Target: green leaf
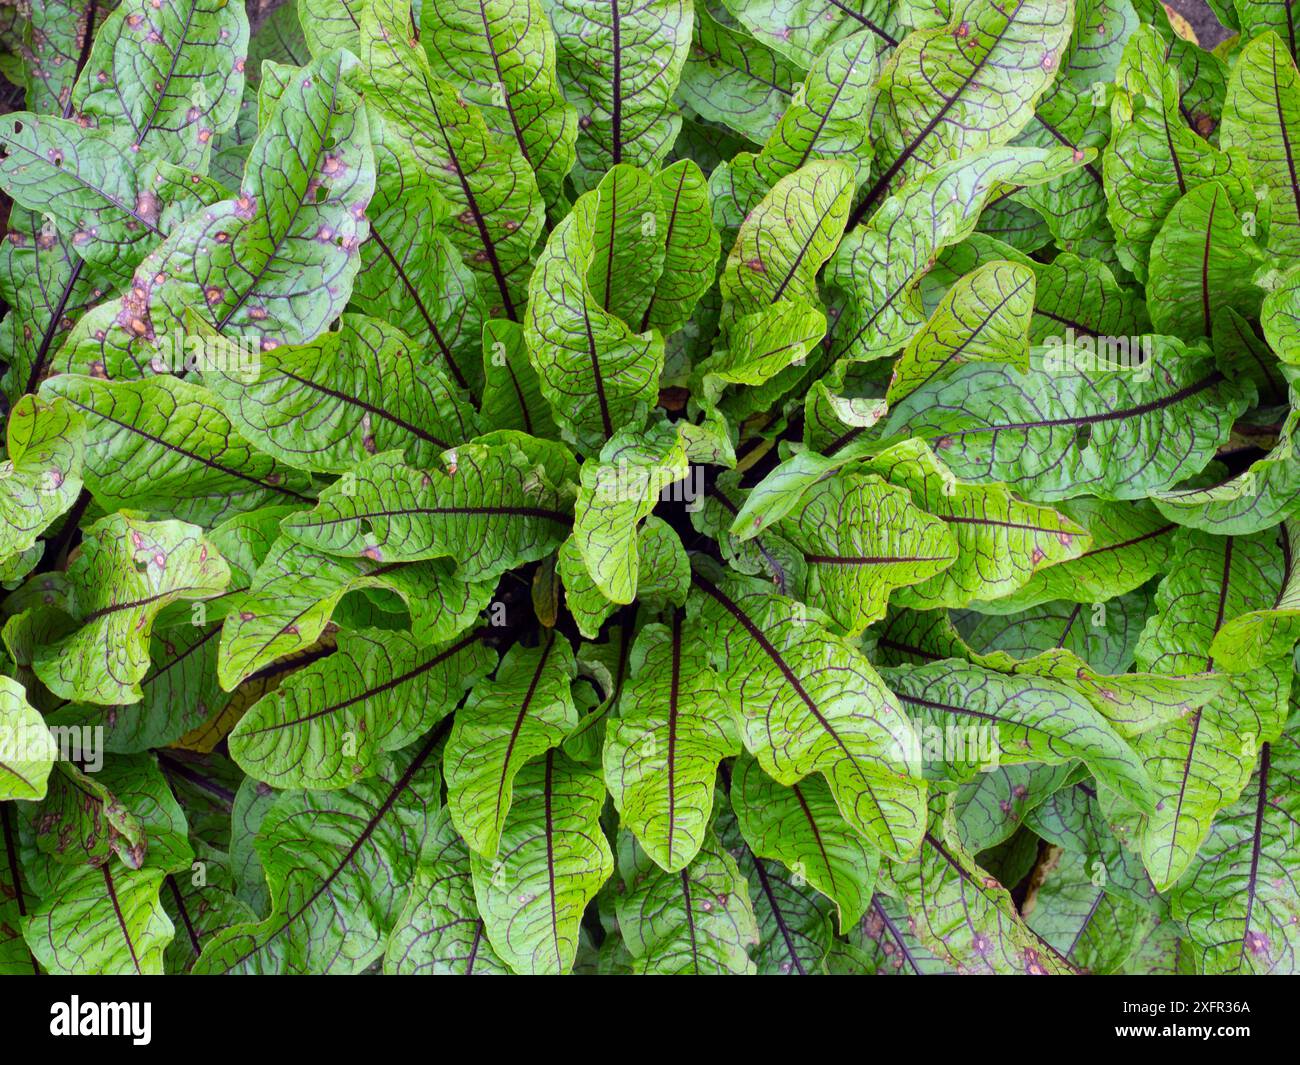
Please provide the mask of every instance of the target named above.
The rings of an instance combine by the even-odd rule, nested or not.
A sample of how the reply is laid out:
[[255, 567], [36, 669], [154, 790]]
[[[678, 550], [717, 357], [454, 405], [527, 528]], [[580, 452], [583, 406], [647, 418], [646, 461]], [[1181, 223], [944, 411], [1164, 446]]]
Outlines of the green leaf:
[[674, 611], [671, 627], [653, 623], [642, 628], [632, 651], [630, 676], [625, 680], [619, 696], [619, 715], [607, 724], [602, 760], [605, 780], [623, 824], [634, 834], [641, 850], [667, 874], [686, 870], [706, 843], [713, 810], [714, 786], [719, 761], [740, 751], [730, 712], [695, 629], [684, 631], [681, 611]]
[[243, 92], [249, 28], [242, 6], [213, 0], [125, 0], [103, 21], [71, 96], [71, 109], [95, 127], [110, 129], [125, 150], [145, 150], [181, 165], [205, 171], [213, 136], [233, 126]]
[[620, 867], [626, 888], [614, 901], [620, 930], [633, 957], [632, 972], [637, 975], [749, 975], [755, 971], [746, 949], [758, 939], [758, 931], [745, 882], [731, 855], [720, 845], [712, 830], [707, 827], [696, 856], [678, 872], [662, 870], [627, 834], [620, 839]]
[[801, 68], [806, 69], [830, 46], [860, 29], [867, 29], [877, 38], [881, 46], [895, 47], [905, 32], [898, 24], [898, 13], [890, 10], [885, 0], [846, 0], [842, 4], [825, 0], [728, 0], [727, 9], [761, 42], [789, 58]]
[[462, 88], [467, 99], [481, 108], [489, 128], [500, 137], [513, 139], [534, 173], [546, 203], [555, 209], [564, 206], [563, 182], [573, 165], [578, 127], [577, 111], [561, 96], [556, 73], [556, 38], [541, 0], [528, 0], [524, 3], [490, 0], [482, 4], [459, 0], [455, 3], [422, 5], [420, 12], [421, 35], [433, 74]]
[[492, 680], [477, 685], [457, 715], [444, 755], [449, 810], [454, 824], [472, 850], [487, 859], [495, 858], [511, 806], [515, 779], [529, 761], [559, 745], [579, 721], [570, 688], [578, 668], [570, 645], [564, 637], [552, 632], [539, 647], [514, 646], [503, 657]]
[[872, 151], [868, 136], [868, 119], [880, 65], [879, 56], [880, 39], [867, 29], [830, 45], [818, 59], [758, 153], [743, 152], [715, 168], [709, 179], [716, 217], [727, 230], [736, 230], [776, 182], [815, 158], [840, 158], [853, 168], [855, 184], [860, 186], [868, 175]]
[[1280, 589], [1273, 602], [1267, 608], [1251, 610], [1230, 619], [1214, 634], [1210, 650], [1219, 667], [1234, 673], [1247, 672], [1267, 663], [1287, 660], [1300, 638], [1300, 579], [1295, 564], [1296, 547], [1300, 542], [1300, 523], [1293, 519], [1277, 529], [1283, 564]]
[[1170, 487], [1202, 470], [1231, 432], [1233, 420], [1247, 408], [1249, 392], [1227, 381], [1202, 350], [1186, 349], [1174, 339], [1152, 338], [1141, 364], [1126, 369], [1082, 350], [1055, 344], [1033, 351], [1029, 372], [994, 363], [966, 364], [945, 379], [922, 387], [898, 405], [885, 425], [885, 432], [928, 439], [957, 477], [979, 481], [995, 480], [1045, 501], [1087, 494], [1109, 499], [1133, 499]]
[[1293, 788], [1300, 762], [1293, 730], [1274, 742], [1262, 745], [1260, 760], [1251, 782], [1235, 805], [1220, 814], [1190, 873], [1171, 890], [1171, 908], [1176, 919], [1188, 925], [1201, 970], [1217, 974], [1294, 974], [1297, 969], [1297, 917], [1300, 913], [1300, 896], [1297, 892], [1300, 853], [1295, 845], [1299, 798]]
[[792, 101], [801, 73], [800, 68], [731, 26], [716, 20], [704, 6], [694, 12], [693, 38], [680, 77], [679, 97], [691, 108], [708, 121], [719, 123], [751, 140], [761, 140], [770, 134]]
[[234, 925], [211, 936], [193, 970], [199, 974], [358, 973], [380, 958], [410, 894], [421, 850], [433, 837], [441, 781], [436, 762], [429, 760], [436, 733], [413, 754], [397, 755], [381, 774], [336, 792], [290, 791], [281, 792], [259, 827], [255, 845], [270, 887], [271, 913], [264, 921]]
[[38, 650], [33, 668], [44, 684], [63, 698], [106, 705], [138, 702], [142, 696], [140, 684], [149, 666], [149, 638], [153, 621], [167, 604], [177, 600], [207, 599], [224, 592], [230, 577], [229, 566], [197, 527], [176, 521], [148, 522], [120, 513], [102, 519], [85, 532], [80, 555], [68, 569], [68, 581], [75, 597], [74, 619], [82, 626], [68, 636]]
[[[1288, 663], [1271, 663], [1234, 676], [1226, 694], [1164, 727], [1141, 735], [1134, 746], [1147, 765], [1161, 801], [1141, 825], [1141, 856], [1158, 890], [1167, 890], [1189, 868], [1217, 813], [1235, 802], [1247, 783], [1261, 742], [1277, 739], [1285, 719], [1291, 670]], [[1179, 563], [1161, 582], [1156, 601], [1158, 612], [1148, 623], [1137, 646], [1138, 666], [1155, 673], [1182, 674], [1208, 670], [1214, 666], [1212, 642], [1226, 621], [1273, 604], [1283, 584], [1283, 558], [1272, 532], [1248, 537], [1216, 537], [1180, 529], [1172, 550]]]
[[924, 788], [914, 754], [914, 735], [906, 716], [865, 658], [846, 641], [836, 637], [808, 617], [804, 606], [746, 578], [696, 571], [693, 616], [711, 631], [711, 658], [738, 715], [744, 744], [774, 780], [789, 787], [813, 772], [823, 773], [843, 817], [884, 854], [900, 857], [913, 853], [924, 827]]
[[507, 975], [510, 971], [488, 942], [473, 892], [469, 849], [456, 833], [446, 809], [436, 817], [406, 905], [395, 924], [384, 955], [384, 973], [388, 975]]
[[308, 477], [290, 465], [255, 449], [226, 414], [216, 395], [202, 386], [162, 373], [131, 381], [107, 381], [88, 376], [65, 374], [50, 379], [42, 388], [42, 395], [64, 402], [79, 413], [85, 429], [84, 477], [89, 488], [106, 506], [125, 507], [207, 525], [243, 510], [273, 503], [310, 503]]
[[158, 897], [165, 873], [160, 869], [125, 870], [119, 867], [81, 865], [70, 871], [51, 894], [45, 896], [28, 917], [22, 933], [34, 956], [48, 973], [63, 975], [162, 975], [164, 951], [174, 935], [174, 928]]
[[883, 616], [893, 588], [923, 583], [955, 563], [959, 548], [944, 521], [917, 508], [907, 488], [888, 484], [878, 476], [843, 471], [816, 484], [801, 496], [794, 509], [776, 526], [778, 533], [802, 551], [807, 565], [806, 595], [809, 600], [822, 604], [851, 637], [859, 634], [870, 624]]
[[483, 581], [552, 552], [562, 540], [569, 522], [567, 497], [549, 483], [544, 470], [511, 444], [496, 446], [470, 443], [444, 452], [440, 466], [424, 470], [403, 463], [400, 452], [386, 452], [364, 460], [354, 472], [323, 491], [315, 509], [288, 517], [281, 526], [286, 534], [306, 546], [336, 554], [394, 563], [449, 557], [456, 563], [455, 574], [466, 581]]
[[204, 380], [242, 436], [264, 452], [296, 468], [329, 473], [345, 473], [372, 454], [398, 448], [413, 466], [431, 466], [441, 452], [474, 435], [474, 415], [443, 373], [425, 362], [412, 340], [380, 320], [344, 314], [339, 329], [326, 333], [308, 345], [282, 348], [262, 355], [254, 372], [226, 371], [220, 357], [222, 341], [214, 338], [211, 356], [217, 367], [204, 373]]
[[555, 0], [547, 5], [558, 48], [557, 67], [565, 95], [579, 109], [577, 159], [572, 180], [581, 193], [593, 187], [607, 168], [624, 162], [653, 169], [662, 162], [677, 135], [681, 121], [672, 102], [691, 43], [692, 5], [684, 0], [650, 0], [640, 6], [601, 3], [597, 0]]
[[1292, 53], [1273, 31], [1262, 33], [1238, 52], [1225, 99], [1219, 137], [1224, 151], [1238, 150], [1247, 161], [1254, 176], [1269, 190], [1271, 211], [1268, 238], [1269, 250], [1280, 256], [1294, 255], [1300, 248], [1300, 187], [1296, 177], [1293, 154], [1300, 128], [1300, 79]]
[[51, 523], [72, 506], [81, 491], [84, 450], [81, 419], [70, 403], [60, 400], [47, 403], [27, 395], [9, 413], [7, 424], [7, 455], [0, 465], [0, 560], [7, 560], [32, 548], [40, 535]]
[[841, 933], [858, 922], [869, 906], [880, 855], [842, 818], [824, 781], [813, 776], [786, 788], [767, 777], [754, 759], [744, 755], [735, 765], [731, 795], [733, 808], [742, 834], [755, 855], [778, 860], [794, 873], [835, 902]]
[[598, 821], [605, 794], [599, 771], [573, 763], [562, 754], [551, 751], [523, 768], [515, 781], [513, 802], [502, 832], [500, 849], [495, 860], [470, 854], [475, 895], [489, 939], [497, 954], [516, 972], [523, 974], [563, 974], [570, 970], [577, 952], [579, 926], [586, 906], [614, 871], [613, 855]]
[[1068, 149], [999, 148], [986, 150], [943, 163], [889, 197], [864, 224], [850, 227], [826, 269], [826, 282], [843, 293], [845, 303], [831, 344], [836, 355], [858, 359], [880, 358], [906, 342], [925, 320], [915, 287], [939, 251], [970, 236], [986, 203], [1011, 188], [1042, 184], [1090, 160], [1087, 151], [1080, 160]]
[[324, 555], [283, 536], [277, 540], [255, 572], [249, 590], [232, 596], [224, 622], [218, 661], [218, 679], [227, 691], [277, 660], [313, 648], [345, 594], [364, 589], [382, 589], [396, 594], [411, 613], [413, 637], [422, 645], [448, 640], [468, 627], [491, 598], [495, 582], [468, 582], [452, 576], [452, 565], [442, 560], [394, 566], [379, 566], [367, 559], [344, 559]]
[[816, 307], [819, 302], [815, 276], [834, 250], [846, 221], [853, 189], [852, 170], [840, 160], [812, 161], [778, 181], [744, 221], [720, 279], [724, 320], [729, 323], [748, 314], [764, 310], [781, 299], [791, 299]]
[[1265, 253], [1248, 237], [1222, 185], [1212, 180], [1194, 189], [1176, 203], [1152, 243], [1147, 292], [1154, 330], [1189, 340], [1211, 335], [1215, 316], [1228, 307], [1247, 317], [1257, 317], [1263, 294], [1250, 278], [1265, 261]]
[[970, 484], [959, 481], [922, 440], [912, 439], [895, 445], [867, 461], [864, 469], [910, 491], [915, 505], [944, 520], [957, 546], [956, 561], [924, 582], [900, 591], [897, 602], [914, 607], [962, 606], [974, 599], [991, 599], [1015, 590], [1029, 581], [1039, 566], [1055, 564], [1078, 556], [1090, 545], [1085, 530], [1057, 511], [1020, 500], [1002, 483]]
[[40, 713], [29, 704], [23, 686], [10, 677], [0, 677], [0, 801], [42, 799], [46, 793], [47, 780], [58, 756], [57, 746]]
[[909, 33], [893, 54], [878, 87], [878, 101], [872, 112], [872, 138], [876, 149], [875, 176], [854, 218], [860, 219], [884, 197], [909, 181], [960, 155], [1006, 144], [1030, 122], [1038, 100], [1054, 79], [1072, 29], [1072, 4], [1067, 0], [1020, 0], [1013, 6], [1002, 6], [992, 0], [971, 0], [955, 12], [951, 25]]
[[[664, 357], [663, 338], [655, 329], [637, 334], [631, 326], [601, 304], [590, 282], [592, 265], [600, 261], [597, 229], [600, 218], [617, 219], [616, 204], [604, 204], [630, 168], [617, 168], [605, 184], [581, 197], [567, 217], [555, 228], [538, 260], [529, 288], [529, 306], [523, 329], [531, 360], [558, 425], [586, 454], [595, 453], [617, 428], [640, 420], [637, 414], [654, 402]], [[656, 221], [656, 234], [664, 232]]]
[[616, 604], [631, 603], [636, 594], [638, 569], [637, 527], [656, 505], [662, 491], [687, 475], [688, 465], [680, 433], [667, 423], [658, 423], [644, 434], [629, 429], [616, 434], [600, 452], [600, 461], [584, 463], [575, 511], [573, 541], [592, 580], [603, 595]]
[[970, 755], [958, 754], [939, 767], [939, 776], [969, 777], [989, 753], [995, 765], [1026, 761], [1059, 764], [1081, 759], [1099, 780], [1142, 809], [1154, 806], [1152, 782], [1136, 755], [1089, 702], [1065, 686], [1047, 678], [1024, 676], [1011, 677], [971, 664], [948, 660], [920, 666], [903, 666], [884, 671], [883, 678], [907, 711], [919, 720], [918, 729], [924, 736], [928, 728], [955, 725], [980, 738], [972, 741]]
[[1029, 268], [1005, 261], [993, 261], [962, 277], [947, 293], [921, 330], [911, 338], [894, 367], [885, 399], [892, 405], [929, 382], [946, 377], [965, 363], [990, 361], [1010, 364], [1022, 370], [1029, 370], [1028, 338], [1035, 295], [1035, 275]]
[[289, 675], [280, 686], [251, 705], [228, 736], [230, 755], [249, 775], [279, 788], [337, 789], [348, 786], [378, 771], [381, 756], [411, 743], [454, 709], [464, 693], [491, 671], [495, 655], [482, 643], [483, 629], [451, 642], [421, 648], [406, 632], [363, 630], [339, 635], [335, 652]]

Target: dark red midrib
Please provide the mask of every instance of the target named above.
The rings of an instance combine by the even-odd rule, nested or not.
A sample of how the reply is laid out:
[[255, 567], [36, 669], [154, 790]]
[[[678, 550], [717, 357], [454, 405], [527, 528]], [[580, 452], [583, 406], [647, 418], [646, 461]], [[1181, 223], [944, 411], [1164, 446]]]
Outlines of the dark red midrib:
[[[1182, 771], [1177, 801], [1172, 820], [1173, 830], [1176, 836], [1190, 776], [1190, 771], [1203, 718], [1203, 707], [1194, 710], [1192, 730]], [[1223, 568], [1220, 585], [1218, 607], [1211, 642], [1223, 624], [1226, 608], [1226, 602], [1229, 586], [1234, 540], [1230, 535], [1225, 541]], [[1172, 839], [1169, 846], [1169, 856], [1166, 866], [1166, 877], [1171, 872], [1174, 861], [1174, 845]], [[1213, 671], [1213, 655], [1206, 657], [1205, 672]]]
[[825, 555], [805, 554], [805, 560], [810, 563], [830, 565], [859, 566], [907, 562], [948, 561], [952, 556], [871, 556]]
[[[508, 780], [511, 760], [515, 746], [531, 706], [551, 652], [555, 645], [555, 638], [553, 635], [547, 645], [543, 648], [509, 735], [498, 779], [494, 824], [496, 818], [500, 818], [504, 800], [504, 792]], [[548, 787], [549, 785], [549, 761], [548, 763]]]
[[[673, 204], [670, 211], [665, 236], [665, 247], [671, 246], [674, 231], [680, 207], [680, 199], [683, 192], [688, 168], [683, 166], [681, 170], [681, 176], [674, 193]], [[645, 310], [640, 325], [640, 331], [644, 332], [649, 329], [651, 316], [660, 287], [656, 285]]]
[[64, 286], [52, 315], [43, 333], [25, 388], [25, 393], [34, 393], [39, 385], [58, 325], [66, 312], [67, 306], [86, 261], [75, 256], [75, 261], [68, 279]]
[[548, 879], [548, 896], [552, 934], [557, 960], [563, 956], [558, 929], [558, 919], [556, 889], [556, 868], [554, 848], [553, 779], [554, 749], [549, 749], [545, 757], [544, 804], [547, 875]]
[[[10, 817], [10, 803], [0, 801], [0, 827], [3, 831], [6, 858], [12, 879], [18, 913], [20, 918], [26, 918], [27, 911], [25, 898], [17, 855], [17, 849]], [[27, 953], [32, 965], [34, 975], [42, 975], [34, 955], [28, 946]]]
[[1258, 870], [1262, 849], [1264, 812], [1267, 802], [1271, 755], [1271, 745], [1265, 741], [1262, 746], [1259, 774], [1258, 794], [1253, 832], [1251, 862], [1246, 893], [1247, 905], [1244, 921], [1244, 930], [1241, 942], [1241, 949], [1245, 951], [1246, 941], [1249, 936], [1254, 904], [1257, 896]]
[[784, 941], [792, 964], [800, 975], [807, 975], [794, 944], [792, 935], [786, 922], [783, 912], [772, 888], [763, 862], [746, 843], [745, 847], [759, 879], [761, 888], [767, 900], [780, 933]]
[[612, 70], [611, 75], [612, 93], [611, 116], [611, 162], [616, 165], [622, 161], [622, 138], [621, 33], [619, 0], [610, 0], [612, 39]]
[[698, 948], [692, 903], [692, 898], [689, 879], [687, 871], [684, 867], [679, 874], [684, 901], [684, 909], [690, 942], [690, 951], [694, 973], [699, 976]]
[[199, 937], [194, 926], [174, 875], [169, 873], [165, 878], [185, 927], [195, 956], [199, 956], [201, 952]]
[[1056, 643], [1056, 648], [1062, 648], [1081, 612], [1083, 603], [1077, 603], [1068, 618], [1059, 638]]
[[667, 769], [667, 787], [668, 817], [667, 832], [669, 865], [672, 863], [676, 822], [676, 787], [675, 766], [679, 711], [682, 611], [678, 608], [673, 614], [671, 637], [671, 668], [669, 698]]
[[376, 225], [372, 222], [370, 232], [371, 237], [391, 264], [427, 327], [458, 385], [463, 389], [468, 389], [467, 380], [454, 359], [449, 345], [437, 325], [406, 271], [388, 244], [380, 234]]
[[874, 894], [871, 905], [894, 940], [902, 954], [917, 975], [922, 975], [922, 970], [904, 940], [901, 932], [884, 910]]
[[143, 975], [133, 941], [123, 915], [108, 862], [105, 862], [101, 869], [107, 891], [116, 919], [128, 948], [133, 966], [137, 974]]
[[829, 887], [831, 892], [836, 892], [836, 885], [835, 870], [825, 846], [819, 826], [799, 785], [797, 783], [791, 786], [810, 829], [826, 870], [830, 879]]

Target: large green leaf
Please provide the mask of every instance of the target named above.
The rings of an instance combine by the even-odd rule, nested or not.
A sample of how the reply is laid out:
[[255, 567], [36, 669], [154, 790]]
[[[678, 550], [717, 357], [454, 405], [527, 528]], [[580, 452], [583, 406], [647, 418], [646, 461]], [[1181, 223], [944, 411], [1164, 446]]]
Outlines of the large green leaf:
[[780, 860], [786, 867], [836, 903], [841, 932], [858, 922], [869, 905], [880, 855], [842, 818], [824, 781], [814, 776], [785, 788], [765, 775], [754, 758], [743, 756], [735, 765], [731, 796], [733, 809], [743, 836], [756, 856]]
[[510, 973], [487, 939], [474, 896], [468, 848], [456, 833], [446, 809], [437, 814], [405, 908], [394, 926], [384, 957], [384, 973], [394, 975], [436, 974], [475, 975], [504, 975]]
[[515, 780], [513, 802], [502, 832], [500, 849], [495, 859], [470, 854], [475, 895], [489, 939], [498, 954], [514, 971], [524, 974], [560, 974], [570, 971], [577, 951], [579, 927], [586, 906], [614, 871], [613, 855], [598, 821], [605, 794], [599, 771], [574, 763], [561, 753], [550, 751], [523, 769]]
[[138, 702], [142, 696], [140, 682], [148, 671], [150, 627], [161, 610], [173, 601], [211, 598], [225, 591], [231, 573], [225, 561], [197, 527], [176, 521], [146, 522], [119, 512], [101, 520], [85, 532], [80, 555], [68, 569], [68, 581], [75, 597], [74, 618], [81, 626], [68, 636], [39, 650], [34, 663], [36, 673], [51, 691], [65, 698], [107, 705]]
[[455, 826], [472, 851], [488, 859], [495, 858], [511, 806], [515, 779], [529, 761], [559, 745], [579, 721], [571, 690], [577, 667], [571, 646], [563, 636], [552, 632], [539, 647], [514, 646], [504, 655], [492, 680], [477, 685], [457, 715], [444, 755], [449, 810]]
[[577, 107], [580, 116], [574, 182], [580, 192], [592, 188], [609, 167], [624, 162], [653, 169], [662, 162], [678, 132], [681, 120], [672, 102], [691, 43], [693, 7], [687, 0], [647, 0], [639, 5], [597, 0], [551, 0], [548, 7], [557, 42], [557, 67], [567, 98]]
[[968, 0], [953, 5], [950, 25], [911, 33], [899, 44], [881, 78], [870, 127], [876, 153], [875, 176], [855, 214], [855, 223], [901, 185], [961, 155], [1008, 143], [1031, 121], [1037, 101], [1055, 77], [1072, 28], [1072, 0], [1020, 0], [1004, 6], [992, 0]]
[[[1143, 734], [1134, 744], [1154, 780], [1161, 801], [1141, 825], [1141, 856], [1157, 888], [1163, 891], [1179, 881], [1207, 836], [1216, 813], [1235, 802], [1247, 784], [1260, 744], [1277, 738], [1286, 716], [1291, 670], [1288, 663], [1271, 663], [1234, 676], [1226, 694], [1164, 727]], [[1138, 666], [1156, 673], [1192, 673], [1213, 668], [1212, 644], [1218, 632], [1231, 618], [1273, 605], [1283, 584], [1283, 557], [1272, 532], [1248, 537], [1216, 537], [1181, 529], [1171, 550], [1180, 563], [1162, 580], [1156, 600], [1158, 611], [1148, 623], [1137, 646]]]
[[705, 842], [713, 811], [714, 785], [719, 761], [740, 751], [730, 712], [695, 629], [684, 631], [682, 614], [674, 611], [671, 627], [655, 624], [643, 627], [633, 648], [630, 673], [620, 691], [618, 715], [607, 724], [602, 761], [605, 780], [623, 824], [635, 835], [640, 848], [661, 869], [673, 874], [693, 863]]
[[514, 140], [537, 178], [537, 183], [548, 205], [564, 205], [563, 182], [574, 162], [578, 122], [577, 110], [561, 96], [556, 75], [556, 38], [541, 0], [485, 0], [458, 0], [452, 3], [426, 4], [420, 7], [421, 37], [434, 74], [462, 87], [466, 98], [481, 108], [484, 118], [494, 133]]
[[231, 756], [250, 775], [278, 788], [332, 789], [346, 787], [377, 771], [382, 754], [407, 746], [454, 709], [463, 694], [491, 670], [495, 657], [482, 641], [484, 629], [450, 642], [421, 648], [406, 632], [365, 630], [339, 635], [335, 652], [289, 675], [280, 686], [251, 705], [227, 738]]
[[1300, 816], [1300, 799], [1295, 790], [1300, 761], [1294, 730], [1274, 742], [1263, 744], [1256, 773], [1236, 804], [1220, 814], [1190, 873], [1171, 890], [1173, 916], [1188, 925], [1201, 968], [1208, 973], [1257, 974], [1294, 974], [1297, 970], [1297, 927], [1300, 923], [1300, 840], [1296, 839]]
[[255, 845], [270, 886], [271, 913], [265, 920], [225, 928], [210, 938], [193, 971], [201, 974], [360, 973], [380, 957], [410, 893], [422, 848], [431, 841], [439, 805], [440, 775], [432, 753], [436, 732], [414, 753], [396, 755], [382, 773], [343, 790], [323, 792], [289, 790], [280, 793], [260, 824]]
[[364, 460], [354, 472], [323, 491], [316, 508], [287, 518], [282, 526], [286, 534], [303, 544], [336, 554], [394, 563], [446, 557], [455, 560], [457, 576], [472, 582], [493, 578], [522, 563], [542, 557], [557, 547], [569, 527], [568, 498], [550, 483], [543, 469], [512, 444], [488, 445], [471, 443], [444, 452], [440, 465], [424, 470], [403, 463], [400, 452], [386, 452]]
[[1087, 494], [1110, 499], [1137, 499], [1199, 473], [1230, 434], [1233, 421], [1249, 404], [1245, 390], [1226, 380], [1210, 358], [1198, 349], [1185, 350], [1177, 340], [1151, 337], [1150, 355], [1137, 367], [1090, 366], [1084, 353], [1061, 345], [1035, 349], [1032, 368], [1026, 372], [995, 363], [968, 364], [911, 394], [895, 408], [884, 430], [930, 440], [957, 478], [1001, 482], [1037, 498], [1052, 500]]
[[211, 391], [195, 383], [162, 373], [131, 381], [107, 381], [88, 376], [65, 374], [49, 379], [42, 389], [44, 395], [62, 400], [81, 414], [86, 448], [83, 475], [89, 488], [104, 504], [207, 524], [241, 511], [273, 503], [309, 504], [309, 479], [301, 471], [258, 450], [244, 438]]
[[789, 786], [813, 772], [823, 773], [843, 817], [884, 853], [902, 858], [913, 853], [924, 827], [924, 790], [915, 756], [915, 737], [906, 716], [863, 655], [810, 618], [802, 604], [775, 593], [759, 582], [729, 574], [696, 571], [692, 615], [711, 630], [710, 655], [738, 714], [744, 743], [776, 782]]
[[403, 165], [428, 179], [457, 212], [448, 223], [448, 235], [469, 268], [479, 276], [480, 292], [493, 314], [517, 319], [524, 302], [533, 245], [542, 229], [545, 211], [533, 172], [518, 143], [496, 136], [478, 108], [463, 103], [455, 86], [434, 75], [424, 50], [410, 43], [410, 12], [395, 0], [369, 0], [361, 16], [361, 55], [365, 65], [368, 104], [380, 110], [385, 127], [395, 132], [391, 142]]
[[411, 340], [380, 319], [344, 315], [340, 327], [303, 346], [282, 348], [262, 355], [254, 373], [228, 372], [220, 363], [203, 378], [240, 434], [258, 449], [295, 468], [330, 473], [345, 473], [372, 454], [398, 448], [413, 466], [431, 466], [441, 452], [474, 435], [474, 415], [441, 370], [427, 364]]
[[733, 858], [707, 827], [695, 857], [678, 872], [662, 870], [628, 835], [620, 840], [620, 869], [626, 888], [615, 901], [620, 931], [633, 957], [632, 972], [639, 975], [741, 975], [755, 972], [746, 950], [758, 940], [758, 931], [744, 880]]
[[807, 565], [806, 598], [821, 605], [852, 636], [884, 615], [890, 592], [897, 587], [923, 583], [955, 563], [958, 547], [945, 522], [915, 506], [908, 488], [887, 483], [881, 477], [852, 472], [841, 472], [812, 486], [776, 527], [779, 534], [802, 551]]
[[957, 545], [956, 561], [926, 580], [898, 592], [897, 602], [914, 607], [962, 606], [974, 599], [990, 599], [1013, 591], [1028, 582], [1040, 566], [1058, 563], [1081, 555], [1089, 543], [1085, 529], [1051, 508], [1021, 501], [1002, 483], [972, 484], [959, 481], [920, 438], [901, 442], [867, 461], [865, 469], [909, 491], [916, 506], [944, 520]]

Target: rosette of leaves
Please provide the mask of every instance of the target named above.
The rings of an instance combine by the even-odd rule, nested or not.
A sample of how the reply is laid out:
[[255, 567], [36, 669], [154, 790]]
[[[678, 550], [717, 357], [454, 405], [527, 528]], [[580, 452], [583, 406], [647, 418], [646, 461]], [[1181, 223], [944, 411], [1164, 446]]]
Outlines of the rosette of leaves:
[[1300, 641], [1300, 271], [1300, 202], [1290, 147], [1300, 142], [1300, 76], [1282, 8], [1238, 4], [1235, 38], [1210, 54], [1179, 35], [1158, 4], [1059, 0], [941, 2], [481, 0], [312, 0], [245, 7], [208, 0], [65, 1], [7, 8], [4, 73], [24, 109], [0, 115], [4, 429], [0, 471], [0, 973], [866, 974], [1291, 973], [1300, 968], [1300, 722], [1293, 684]]

